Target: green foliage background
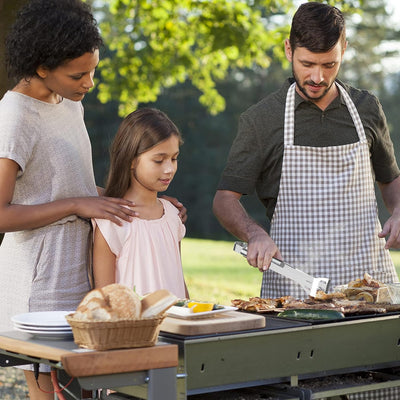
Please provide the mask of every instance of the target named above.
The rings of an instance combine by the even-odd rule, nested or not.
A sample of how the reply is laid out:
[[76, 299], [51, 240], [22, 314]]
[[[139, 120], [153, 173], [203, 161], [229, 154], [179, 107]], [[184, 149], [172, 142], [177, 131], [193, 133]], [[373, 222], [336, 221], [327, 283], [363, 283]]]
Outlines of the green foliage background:
[[[113, 100], [118, 100], [120, 116], [126, 115], [140, 104], [156, 101], [163, 89], [188, 81], [200, 92], [198, 98], [201, 104], [206, 107], [212, 116], [226, 109], [226, 100], [215, 85], [226, 78], [231, 70], [259, 67], [267, 69], [273, 59], [286, 63], [282, 44], [289, 32], [290, 17], [298, 6], [298, 0], [209, 0], [205, 1], [183, 0], [138, 0], [134, 1], [122, 0], [110, 0], [106, 2], [92, 2], [96, 12], [109, 53], [102, 57], [100, 64], [101, 81], [99, 85], [99, 99], [104, 103]], [[363, 5], [365, 0], [353, 1], [327, 1], [340, 7], [345, 14], [352, 15]]]
[[[280, 87], [284, 79], [291, 75], [290, 65], [283, 59], [283, 39], [288, 35], [290, 20], [299, 2], [283, 0], [246, 0], [234, 2], [227, 0], [204, 1], [174, 0], [148, 2], [143, 0], [135, 1], [112, 0], [96, 10], [107, 47], [103, 53], [97, 76], [98, 86], [85, 100], [86, 120], [93, 145], [94, 165], [98, 184], [103, 184], [108, 169], [108, 146], [117, 129], [123, 115], [137, 107], [150, 106], [160, 108], [172, 118], [182, 132], [185, 142], [181, 150], [178, 172], [167, 193], [179, 198], [188, 209], [187, 236], [211, 239], [231, 239], [230, 235], [223, 230], [212, 214], [212, 200], [232, 142], [236, 132], [239, 115], [248, 107]], [[384, 106], [397, 152], [400, 145], [397, 105], [399, 94], [399, 79], [397, 75], [388, 77], [382, 65], [382, 59], [392, 56], [394, 46], [381, 47], [382, 43], [398, 43], [399, 33], [390, 21], [384, 2], [375, 0], [331, 2], [346, 12], [349, 45], [340, 78], [359, 87], [369, 89], [379, 96]], [[254, 196], [246, 196], [243, 201], [253, 217], [262, 225], [268, 226], [263, 208]], [[382, 221], [388, 217], [380, 200]]]

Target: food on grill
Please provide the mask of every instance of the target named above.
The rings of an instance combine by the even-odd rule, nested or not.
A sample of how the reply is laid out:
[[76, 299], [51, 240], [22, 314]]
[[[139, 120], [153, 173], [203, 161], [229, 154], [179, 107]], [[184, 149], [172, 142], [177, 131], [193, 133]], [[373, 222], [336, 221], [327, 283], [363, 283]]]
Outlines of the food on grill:
[[333, 301], [316, 301], [312, 299], [308, 299], [310, 300], [294, 300], [285, 304], [284, 308], [287, 309], [318, 309], [323, 310], [340, 309], [340, 311], [342, 311], [340, 307]]
[[358, 279], [354, 281], [349, 282], [348, 285], [349, 288], [362, 287], [368, 287], [377, 289], [378, 288], [383, 286], [384, 284], [378, 281], [373, 279], [372, 276], [367, 273], [365, 273], [363, 279]]
[[167, 290], [161, 289], [156, 291], [145, 296], [141, 301], [141, 306], [142, 310], [141, 314], [141, 318], [152, 318], [160, 316], [165, 313], [167, 309], [168, 309], [176, 303], [178, 299], [176, 296]]
[[390, 297], [388, 293], [387, 288], [385, 284], [374, 279], [367, 273], [365, 273], [363, 279], [358, 279], [351, 281], [343, 287], [343, 292], [348, 299], [353, 300], [358, 300], [356, 299], [364, 300], [371, 303], [379, 301], [379, 302], [386, 301], [390, 302]]
[[367, 302], [373, 303], [375, 300], [374, 295], [366, 291], [361, 291], [354, 297], [358, 300], [363, 300]]
[[285, 298], [268, 299], [264, 299], [259, 297], [252, 297], [248, 299], [250, 300], [235, 299], [231, 301], [232, 306], [236, 307], [242, 310], [249, 311], [263, 312], [274, 311], [278, 308], [282, 307]]
[[[298, 300], [288, 297], [283, 298], [273, 299], [250, 298], [249, 300], [236, 299], [232, 300], [232, 305], [243, 311], [248, 311], [262, 313], [277, 313], [286, 310], [297, 310], [301, 309], [316, 310], [334, 310], [347, 315], [383, 314], [381, 313], [400, 311], [400, 304], [378, 303], [370, 303], [363, 300], [352, 300], [340, 298], [323, 301], [311, 298], [306, 300]], [[276, 300], [277, 307], [272, 306], [275, 299]], [[270, 305], [264, 303], [265, 299]]]
[[289, 315], [300, 310], [310, 310], [310, 314], [316, 310], [342, 313], [345, 315], [355, 315], [378, 314], [389, 312], [396, 312], [400, 311], [400, 304], [393, 304], [386, 285], [374, 279], [367, 273], [365, 273], [363, 279], [358, 279], [350, 282], [346, 285], [336, 288], [332, 294], [319, 290], [314, 297], [310, 296], [309, 299], [301, 300], [288, 296], [277, 298], [271, 298], [265, 299], [257, 297], [252, 297], [248, 300], [238, 299], [231, 300], [232, 304], [240, 310], [262, 313], [285, 313], [287, 310]]
[[76, 319], [88, 321], [107, 321], [117, 319], [136, 319], [140, 318], [141, 312], [141, 302], [139, 297], [134, 291], [123, 285], [117, 284], [112, 284], [104, 287], [92, 290], [83, 299], [74, 314], [74, 318]]
[[[371, 303], [361, 300], [351, 300], [345, 299], [347, 300], [341, 300], [335, 301], [335, 305], [342, 310], [345, 315], [356, 315], [377, 314], [382, 314], [388, 312], [388, 308], [391, 304], [383, 303]], [[397, 307], [397, 311], [400, 311], [400, 307]]]
[[287, 318], [301, 319], [312, 320], [322, 320], [341, 319], [345, 317], [343, 313], [339, 311], [333, 310], [309, 309], [292, 309], [290, 310], [286, 310], [281, 312], [277, 315], [278, 317]]
[[324, 301], [336, 299], [342, 299], [346, 298], [346, 295], [342, 292], [325, 293], [324, 291], [318, 290], [315, 296], [314, 297], [315, 300], [319, 300]]
[[386, 310], [386, 312], [396, 312], [400, 311], [400, 304], [396, 303], [398, 304], [386, 304], [386, 302], [384, 306]]

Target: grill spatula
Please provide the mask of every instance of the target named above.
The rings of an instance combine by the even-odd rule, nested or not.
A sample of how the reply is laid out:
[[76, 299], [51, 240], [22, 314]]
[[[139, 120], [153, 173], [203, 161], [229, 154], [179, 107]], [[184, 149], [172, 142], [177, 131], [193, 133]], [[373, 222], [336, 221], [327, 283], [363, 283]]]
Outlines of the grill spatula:
[[[273, 257], [269, 268], [273, 271], [278, 273], [292, 280], [301, 286], [310, 296], [315, 297], [318, 290], [326, 292], [328, 287], [329, 282], [329, 278], [318, 278], [311, 276], [304, 272], [284, 262], [274, 258]], [[233, 250], [241, 254], [246, 257], [247, 255], [247, 249], [248, 245], [244, 242], [235, 242]]]

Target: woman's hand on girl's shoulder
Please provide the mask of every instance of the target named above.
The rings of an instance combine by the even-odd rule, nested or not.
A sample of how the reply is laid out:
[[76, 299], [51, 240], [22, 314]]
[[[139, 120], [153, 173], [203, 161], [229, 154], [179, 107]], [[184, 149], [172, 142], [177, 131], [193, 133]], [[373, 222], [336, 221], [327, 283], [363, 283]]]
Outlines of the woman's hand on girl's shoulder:
[[86, 197], [70, 199], [74, 202], [75, 214], [84, 218], [90, 218], [107, 219], [121, 226], [123, 220], [130, 222], [133, 217], [137, 217], [138, 213], [134, 211], [135, 203], [125, 199], [101, 196], [98, 197], [95, 196], [91, 197]]
[[187, 219], [187, 210], [185, 206], [176, 198], [164, 195], [160, 197], [168, 201], [173, 205], [179, 210], [179, 214], [178, 214], [184, 224], [186, 223]]

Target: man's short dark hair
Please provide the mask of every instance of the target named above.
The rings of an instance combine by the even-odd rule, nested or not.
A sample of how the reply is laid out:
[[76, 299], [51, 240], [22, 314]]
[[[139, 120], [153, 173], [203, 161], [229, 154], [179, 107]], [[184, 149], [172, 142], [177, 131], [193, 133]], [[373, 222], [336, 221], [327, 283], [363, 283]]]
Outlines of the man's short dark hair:
[[321, 53], [330, 51], [340, 39], [343, 49], [346, 41], [345, 22], [342, 12], [337, 8], [326, 4], [314, 2], [309, 2], [301, 5], [296, 12], [293, 18], [289, 40], [292, 51], [299, 47], [303, 47], [312, 52], [317, 53]]

